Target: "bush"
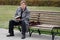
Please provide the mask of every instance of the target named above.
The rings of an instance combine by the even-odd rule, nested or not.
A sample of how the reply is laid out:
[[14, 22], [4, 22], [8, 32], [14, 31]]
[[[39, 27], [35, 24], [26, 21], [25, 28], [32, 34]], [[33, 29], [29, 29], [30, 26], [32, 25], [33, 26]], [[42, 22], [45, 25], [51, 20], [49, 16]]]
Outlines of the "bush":
[[[50, 1], [48, 0], [48, 1], [36, 0], [26, 0], [27, 4], [27, 5], [32, 6], [53, 6], [60, 7], [60, 1], [56, 0], [58, 1]], [[19, 5], [21, 0], [0, 0], [0, 5]]]

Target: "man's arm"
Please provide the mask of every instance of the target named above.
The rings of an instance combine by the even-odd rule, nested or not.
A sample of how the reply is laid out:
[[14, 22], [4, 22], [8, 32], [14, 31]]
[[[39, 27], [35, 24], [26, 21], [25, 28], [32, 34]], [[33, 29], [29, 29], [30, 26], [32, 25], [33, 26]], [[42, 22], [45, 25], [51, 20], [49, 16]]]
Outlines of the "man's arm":
[[21, 14], [20, 16], [21, 11], [20, 8], [17, 8], [16, 12], [14, 17], [16, 21], [20, 21], [20, 18]]
[[15, 17], [20, 16], [22, 15], [20, 15], [21, 11], [20, 8], [17, 8], [15, 15]]
[[27, 11], [26, 16], [21, 20], [29, 20], [30, 16], [30, 11]]

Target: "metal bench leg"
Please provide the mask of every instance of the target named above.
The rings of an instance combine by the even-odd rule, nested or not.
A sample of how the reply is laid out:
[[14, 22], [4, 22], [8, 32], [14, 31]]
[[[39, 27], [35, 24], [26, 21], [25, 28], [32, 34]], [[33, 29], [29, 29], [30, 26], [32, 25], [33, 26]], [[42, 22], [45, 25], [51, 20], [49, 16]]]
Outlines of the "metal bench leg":
[[29, 36], [31, 37], [30, 29], [28, 29], [29, 31]]
[[34, 31], [33, 29], [32, 31], [30, 31], [29, 35], [31, 38], [31, 36]]
[[54, 34], [53, 32], [52, 34], [52, 40], [54, 40], [55, 35]]
[[21, 33], [21, 29], [19, 25], [18, 28]]
[[52, 31], [54, 30], [51, 31], [52, 35], [52, 40], [54, 40], [55, 36], [55, 33]]
[[41, 33], [39, 29], [38, 30], [39, 35], [41, 35]]

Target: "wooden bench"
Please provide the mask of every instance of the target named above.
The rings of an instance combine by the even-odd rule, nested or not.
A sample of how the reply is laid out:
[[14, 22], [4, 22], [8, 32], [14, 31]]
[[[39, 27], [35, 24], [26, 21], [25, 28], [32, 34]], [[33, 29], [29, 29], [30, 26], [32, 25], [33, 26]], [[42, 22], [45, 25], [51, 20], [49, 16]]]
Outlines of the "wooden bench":
[[[50, 31], [52, 35], [52, 40], [54, 40], [55, 35], [58, 33], [58, 29], [60, 29], [60, 18], [59, 20], [60, 16], [60, 12], [52, 12], [40, 11], [31, 11], [30, 16], [30, 21], [29, 25], [30, 23], [29, 30], [29, 35], [31, 36], [34, 31], [34, 30], [38, 30], [37, 31], [39, 34], [40, 36], [41, 32], [40, 30], [42, 29], [46, 30], [50, 30]], [[22, 27], [18, 26], [19, 31], [21, 32], [21, 28]], [[54, 30], [55, 28], [57, 32], [54, 32]], [[31, 30], [32, 27], [33, 30]]]
[[[60, 28], [60, 12], [51, 12], [39, 11], [31, 11], [30, 16], [30, 28], [34, 29], [31, 31], [30, 32], [30, 36], [31, 36], [35, 29], [36, 28], [39, 33], [39, 36], [41, 34], [40, 29], [50, 30], [52, 35], [52, 40], [54, 40], [55, 35], [58, 33], [58, 29]], [[57, 29], [57, 33], [54, 32], [54, 29]]]

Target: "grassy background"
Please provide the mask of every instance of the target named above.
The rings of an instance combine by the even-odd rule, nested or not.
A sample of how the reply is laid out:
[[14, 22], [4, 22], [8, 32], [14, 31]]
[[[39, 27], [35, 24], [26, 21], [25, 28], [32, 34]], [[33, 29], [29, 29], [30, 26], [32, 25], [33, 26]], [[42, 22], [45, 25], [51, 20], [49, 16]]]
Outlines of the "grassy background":
[[[8, 28], [8, 21], [12, 19], [13, 19], [15, 12], [18, 6], [5, 5], [0, 5], [0, 28]], [[28, 6], [28, 7], [31, 12], [31, 10], [35, 11], [33, 10], [42, 11], [55, 11], [60, 12], [60, 7], [46, 7], [42, 6], [44, 7], [32, 6]]]
[[[9, 20], [13, 19], [15, 13], [18, 6], [5, 5], [0, 5], [0, 28], [8, 28], [8, 24]], [[42, 6], [44, 7], [40, 6], [42, 7], [34, 6], [28, 6], [29, 10], [32, 11], [32, 10], [35, 11], [33, 10], [40, 11], [53, 11], [60, 12], [60, 7], [48, 7]]]

